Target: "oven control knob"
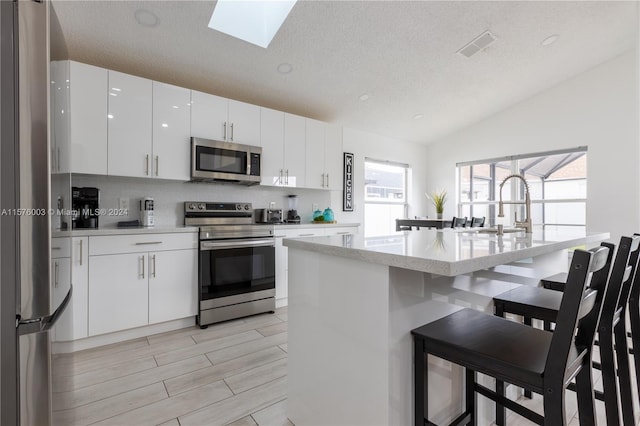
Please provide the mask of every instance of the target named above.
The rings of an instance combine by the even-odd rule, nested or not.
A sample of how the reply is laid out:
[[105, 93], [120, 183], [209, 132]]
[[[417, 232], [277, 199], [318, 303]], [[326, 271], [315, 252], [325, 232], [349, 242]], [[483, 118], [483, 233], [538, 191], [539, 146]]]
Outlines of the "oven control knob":
[[204, 210], [205, 208], [205, 204], [202, 204], [202, 203], [198, 205], [198, 209], [200, 210]]
[[242, 206], [241, 204], [237, 204], [236, 206], [236, 210], [242, 210]]
[[247, 204], [244, 205], [244, 210], [249, 210], [249, 205]]
[[194, 210], [196, 209], [196, 205], [193, 203], [192, 203], [188, 206], [189, 210]]

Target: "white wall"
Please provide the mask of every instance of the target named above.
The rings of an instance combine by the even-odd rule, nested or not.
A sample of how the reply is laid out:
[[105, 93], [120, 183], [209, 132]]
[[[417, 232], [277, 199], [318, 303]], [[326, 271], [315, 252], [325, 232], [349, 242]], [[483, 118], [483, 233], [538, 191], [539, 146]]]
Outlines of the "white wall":
[[[638, 161], [640, 159], [638, 113], [638, 71], [635, 51], [631, 51], [585, 72], [487, 119], [444, 138], [428, 146], [425, 176], [431, 187], [443, 187], [455, 195], [456, 163], [515, 154], [529, 153], [581, 146], [588, 146], [587, 230], [610, 231], [612, 241], [617, 241], [621, 235], [640, 231], [640, 185]], [[455, 203], [451, 202], [444, 214], [451, 215]]]
[[428, 203], [424, 193], [430, 189], [425, 188], [426, 182], [426, 166], [424, 161], [427, 151], [426, 146], [349, 128], [343, 128], [343, 151], [353, 153], [355, 158], [354, 169], [354, 211], [350, 213], [342, 211], [342, 192], [332, 192], [332, 203], [338, 221], [345, 222], [356, 222], [366, 226], [364, 219], [364, 161], [366, 157], [377, 160], [385, 160], [407, 164], [412, 168], [412, 174], [408, 194], [408, 201], [409, 205], [408, 218], [417, 215], [435, 214], [435, 210], [431, 211], [432, 207]]

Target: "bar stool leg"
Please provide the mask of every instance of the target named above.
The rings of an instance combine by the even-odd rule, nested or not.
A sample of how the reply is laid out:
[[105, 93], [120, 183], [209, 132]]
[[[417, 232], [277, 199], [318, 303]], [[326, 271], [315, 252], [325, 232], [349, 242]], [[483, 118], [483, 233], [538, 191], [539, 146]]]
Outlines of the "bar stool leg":
[[608, 425], [620, 425], [618, 406], [617, 383], [616, 370], [614, 358], [614, 351], [612, 337], [613, 332], [605, 327], [598, 329], [602, 380], [606, 417]]
[[592, 370], [591, 368], [582, 368], [576, 377], [576, 390], [577, 396], [579, 421], [581, 426], [596, 426], [596, 416], [593, 385]]
[[470, 424], [477, 425], [477, 395], [475, 391], [476, 373], [475, 371], [468, 368], [466, 368], [465, 371], [466, 380], [465, 387], [466, 412], [471, 415], [471, 419]]
[[[506, 412], [505, 407], [500, 404], [496, 402], [496, 426], [506, 426]], [[495, 390], [498, 395], [505, 396], [505, 385], [503, 381], [496, 379]], [[504, 306], [500, 303], [494, 303], [495, 309], [495, 315], [499, 316], [504, 318]]]
[[414, 422], [415, 426], [424, 426], [427, 418], [428, 401], [427, 396], [427, 373], [428, 369], [427, 364], [427, 355], [424, 351], [423, 340], [414, 340], [414, 388], [415, 396], [414, 401], [415, 405], [414, 410]]
[[[532, 321], [531, 317], [524, 317], [523, 319], [523, 323], [528, 326], [532, 326]], [[532, 393], [530, 390], [524, 389], [524, 396], [529, 399], [533, 398], [532, 397]]]
[[545, 424], [562, 426], [566, 426], [565, 405], [565, 389], [561, 384], [556, 386], [545, 388], [543, 397], [544, 411]]
[[636, 377], [636, 385], [640, 399], [640, 301], [634, 293], [633, 291], [628, 303], [628, 308], [630, 320], [633, 355]]
[[623, 424], [628, 425], [636, 425], [633, 410], [633, 402], [631, 388], [631, 380], [628, 353], [628, 348], [626, 334], [626, 329], [623, 318], [616, 325], [614, 329], [615, 337], [618, 379], [620, 388], [620, 395], [623, 420]]

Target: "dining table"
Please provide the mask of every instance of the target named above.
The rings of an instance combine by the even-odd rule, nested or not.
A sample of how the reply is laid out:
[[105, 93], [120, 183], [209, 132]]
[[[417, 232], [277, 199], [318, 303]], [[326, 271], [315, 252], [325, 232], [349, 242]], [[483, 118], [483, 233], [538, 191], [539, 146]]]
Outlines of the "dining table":
[[421, 227], [428, 228], [443, 229], [451, 226], [453, 220], [445, 219], [436, 219], [422, 218], [420, 219], [396, 219], [396, 231], [411, 230], [414, 226], [418, 231]]

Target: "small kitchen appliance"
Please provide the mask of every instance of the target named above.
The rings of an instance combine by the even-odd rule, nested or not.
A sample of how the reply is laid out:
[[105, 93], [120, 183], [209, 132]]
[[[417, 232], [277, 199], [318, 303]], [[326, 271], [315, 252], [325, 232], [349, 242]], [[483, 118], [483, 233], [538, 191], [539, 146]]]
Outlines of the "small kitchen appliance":
[[146, 197], [140, 200], [141, 221], [141, 225], [145, 227], [154, 227], [154, 199], [150, 197]]
[[283, 223], [283, 213], [282, 209], [255, 209], [255, 219], [256, 223]]
[[253, 211], [251, 203], [191, 202], [185, 202], [185, 225], [199, 226], [199, 240], [198, 269], [199, 297], [197, 323], [201, 328], [206, 328], [209, 324], [275, 310], [275, 246], [274, 227], [253, 224]]
[[72, 229], [98, 228], [100, 211], [99, 207], [100, 201], [100, 191], [98, 188], [90, 187], [72, 187]]
[[298, 204], [297, 195], [288, 195], [288, 205], [289, 209], [287, 212], [287, 217], [285, 221], [287, 223], [300, 224], [300, 217], [297, 212]]

